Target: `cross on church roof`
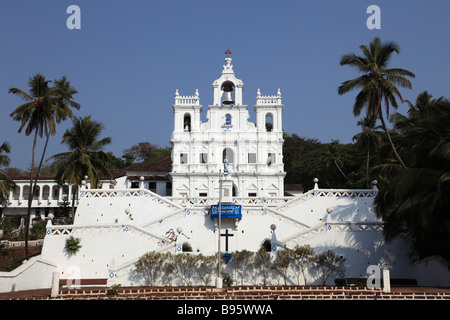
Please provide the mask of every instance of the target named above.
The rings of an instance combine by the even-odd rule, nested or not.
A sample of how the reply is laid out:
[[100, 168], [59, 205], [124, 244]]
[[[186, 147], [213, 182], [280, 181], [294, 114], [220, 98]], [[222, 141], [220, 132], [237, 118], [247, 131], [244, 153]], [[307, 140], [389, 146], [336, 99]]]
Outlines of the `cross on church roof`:
[[227, 51], [226, 49], [225, 54], [227, 54], [227, 58], [229, 58], [229, 54], [233, 53], [227, 48]]

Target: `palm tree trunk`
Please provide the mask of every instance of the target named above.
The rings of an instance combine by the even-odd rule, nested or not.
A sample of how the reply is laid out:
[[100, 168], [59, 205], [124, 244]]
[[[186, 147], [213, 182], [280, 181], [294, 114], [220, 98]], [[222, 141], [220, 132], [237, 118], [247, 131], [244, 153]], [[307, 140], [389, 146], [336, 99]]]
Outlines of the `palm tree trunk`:
[[35, 155], [37, 139], [38, 131], [37, 128], [35, 134], [34, 138], [32, 156], [32, 160], [30, 176], [30, 182], [28, 200], [27, 214], [25, 224], [25, 256], [28, 261], [29, 256], [28, 247], [29, 232], [29, 228], [31, 212], [31, 208], [34, 195], [33, 184], [33, 175], [35, 160]]
[[378, 94], [377, 110], [377, 114], [381, 121], [385, 132], [392, 149], [396, 157], [404, 169], [406, 170], [407, 168], [406, 166], [399, 155], [395, 147], [391, 138], [390, 134], [383, 117], [382, 112], [381, 104], [382, 100], [382, 94], [381, 85], [379, 85]]
[[348, 180], [347, 176], [345, 175], [335, 160], [334, 162], [335, 164], [338, 169], [345, 179]]
[[370, 188], [369, 181], [369, 167], [370, 155], [370, 151], [368, 148], [367, 152], [366, 169], [366, 184], [367, 188]]
[[78, 184], [73, 184], [72, 187], [72, 206], [71, 210], [72, 216], [72, 224], [74, 224], [75, 214], [75, 209], [74, 211], [75, 203], [75, 186]]
[[398, 160], [403, 168], [406, 170], [407, 168], [406, 166], [397, 152], [392, 140], [388, 129], [384, 120], [383, 116], [381, 112], [381, 107], [380, 109], [380, 117], [379, 117], [381, 121], [385, 132], [387, 136], [388, 140], [395, 155]]
[[48, 130], [46, 130], [46, 134], [47, 136], [43, 151], [41, 159], [37, 170], [34, 182], [33, 191], [34, 194], [34, 189], [36, 188], [38, 177], [40, 173], [41, 168], [42, 166], [46, 151], [50, 135], [49, 136]]

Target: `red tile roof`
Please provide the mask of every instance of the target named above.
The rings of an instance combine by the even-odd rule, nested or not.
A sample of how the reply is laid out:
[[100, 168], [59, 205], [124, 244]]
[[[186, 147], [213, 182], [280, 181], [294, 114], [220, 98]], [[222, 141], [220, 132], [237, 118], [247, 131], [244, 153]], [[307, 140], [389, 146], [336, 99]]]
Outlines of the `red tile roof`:
[[129, 173], [134, 171], [138, 171], [159, 172], [165, 172], [167, 173], [171, 171], [172, 161], [171, 157], [167, 157], [155, 163], [137, 163], [133, 164], [127, 168], [126, 167], [126, 172]]

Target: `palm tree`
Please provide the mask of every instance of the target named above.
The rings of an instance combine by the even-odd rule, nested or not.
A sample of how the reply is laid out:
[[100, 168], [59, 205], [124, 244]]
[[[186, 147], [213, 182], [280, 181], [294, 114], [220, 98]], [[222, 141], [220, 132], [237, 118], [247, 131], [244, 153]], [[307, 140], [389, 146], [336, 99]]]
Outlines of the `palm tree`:
[[[83, 118], [73, 118], [73, 128], [66, 130], [61, 143], [66, 144], [69, 148], [69, 152], [61, 153], [55, 155], [49, 158], [55, 160], [53, 164], [57, 172], [55, 178], [58, 183], [62, 184], [66, 182], [73, 185], [73, 194], [75, 194], [75, 186], [79, 185], [86, 175], [91, 183], [91, 188], [97, 188], [99, 183], [99, 172], [102, 172], [110, 178], [110, 174], [108, 170], [111, 166], [111, 155], [101, 150], [107, 145], [111, 143], [111, 138], [108, 137], [98, 140], [102, 130], [104, 129], [104, 125], [91, 119], [91, 115]], [[74, 219], [74, 197], [72, 197], [72, 219]]]
[[374, 202], [377, 216], [385, 220], [384, 231], [386, 240], [390, 241], [399, 236], [404, 236], [412, 242], [413, 248], [412, 252], [418, 259], [438, 255], [450, 262], [450, 218], [448, 212], [450, 205], [450, 152], [450, 102], [442, 98], [435, 100], [425, 92], [419, 95], [414, 106], [411, 102], [407, 117], [398, 115], [394, 116], [395, 129], [399, 132], [396, 141], [408, 158], [410, 165], [408, 171], [394, 172], [388, 172], [387, 177], [379, 188], [379, 192]]
[[[55, 79], [54, 81], [55, 87], [53, 101], [53, 107], [55, 111], [54, 118], [48, 120], [58, 123], [69, 118], [73, 118], [73, 113], [71, 108], [80, 109], [80, 104], [74, 101], [73, 100], [73, 95], [79, 93], [75, 88], [71, 86], [69, 82], [64, 75], [60, 80]], [[52, 131], [46, 131], [46, 140], [40, 162], [38, 168], [35, 180], [34, 187], [35, 188], [37, 183], [37, 179], [42, 166], [46, 151], [50, 135], [53, 135], [57, 132], [54, 130]], [[52, 127], [55, 127], [55, 123], [53, 123]], [[34, 194], [34, 188], [33, 191]]]
[[411, 89], [411, 82], [405, 77], [416, 77], [413, 73], [407, 70], [399, 68], [388, 68], [391, 56], [394, 52], [399, 54], [399, 48], [395, 43], [389, 42], [383, 44], [377, 36], [368, 46], [363, 45], [359, 46], [364, 56], [358, 56], [353, 53], [346, 54], [341, 57], [340, 66], [348, 65], [356, 69], [364, 75], [357, 78], [343, 82], [337, 91], [341, 95], [353, 90], [361, 90], [356, 97], [353, 112], [355, 116], [359, 116], [365, 106], [367, 115], [381, 120], [383, 128], [393, 151], [401, 166], [405, 169], [407, 168], [397, 151], [392, 140], [384, 119], [382, 109], [382, 100], [384, 100], [386, 113], [389, 118], [389, 109], [391, 105], [395, 110], [398, 106], [396, 98], [403, 102], [402, 96], [396, 85], [402, 87]]
[[[27, 136], [34, 132], [34, 137], [32, 151], [32, 155], [30, 175], [30, 182], [27, 212], [25, 228], [25, 250], [27, 260], [28, 258], [28, 234], [32, 203], [39, 173], [45, 153], [49, 136], [56, 134], [56, 124], [72, 115], [69, 107], [72, 95], [77, 92], [72, 87], [70, 92], [63, 92], [63, 86], [49, 87], [50, 81], [46, 80], [42, 74], [37, 74], [28, 80], [29, 93], [17, 88], [10, 88], [8, 92], [17, 95], [26, 102], [18, 107], [9, 115], [16, 121], [20, 122], [19, 133], [24, 129]], [[44, 132], [47, 138], [40, 164], [35, 173], [35, 157], [37, 140], [38, 136], [42, 139]], [[60, 81], [65, 84], [68, 83], [64, 78]], [[80, 108], [78, 104], [70, 104], [73, 106]], [[33, 177], [35, 177], [35, 182], [33, 187]]]
[[345, 165], [339, 154], [338, 148], [339, 142], [340, 141], [334, 140], [328, 146], [326, 157], [324, 159], [326, 166], [328, 167], [332, 164], [334, 164], [345, 179], [348, 180], [348, 178], [344, 173], [341, 168], [341, 167]]
[[[13, 190], [14, 190], [15, 186], [15, 185], [14, 181], [9, 178], [4, 172], [0, 170], [0, 206], [5, 204], [7, 200], [8, 196], [8, 193]], [[10, 161], [9, 157], [5, 154], [2, 153], [10, 153], [10, 146], [8, 142], [4, 142], [0, 147], [0, 167], [5, 167], [9, 165]]]
[[376, 153], [379, 148], [381, 148], [383, 141], [380, 132], [376, 130], [375, 126], [376, 124], [376, 118], [370, 117], [368, 116], [357, 122], [358, 125], [362, 127], [362, 132], [356, 134], [353, 138], [354, 142], [356, 139], [356, 145], [367, 152], [366, 167], [366, 185], [369, 189], [370, 186], [369, 181], [369, 171], [370, 155]]

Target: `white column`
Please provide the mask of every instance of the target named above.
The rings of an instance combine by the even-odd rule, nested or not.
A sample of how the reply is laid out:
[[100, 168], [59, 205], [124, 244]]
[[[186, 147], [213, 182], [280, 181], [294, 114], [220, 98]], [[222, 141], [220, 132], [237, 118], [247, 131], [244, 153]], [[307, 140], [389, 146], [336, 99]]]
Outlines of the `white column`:
[[23, 185], [21, 188], [19, 185], [19, 204], [23, 199]]
[[49, 185], [49, 192], [48, 201], [52, 201], [53, 199], [53, 186], [55, 185]]
[[59, 272], [53, 272], [52, 275], [52, 284], [51, 297], [55, 297], [58, 295], [59, 289], [59, 278], [60, 280]]
[[60, 186], [59, 189], [58, 201], [59, 203], [62, 202], [62, 196], [63, 186]]
[[68, 194], [67, 196], [69, 203], [72, 199], [72, 185], [68, 185], [69, 189], [68, 187]]
[[383, 291], [386, 292], [391, 292], [390, 279], [390, 273], [388, 269], [384, 269], [383, 272]]
[[38, 202], [39, 204], [42, 200], [43, 192], [43, 186], [40, 186], [39, 184], [39, 194], [38, 198], [39, 202]]

